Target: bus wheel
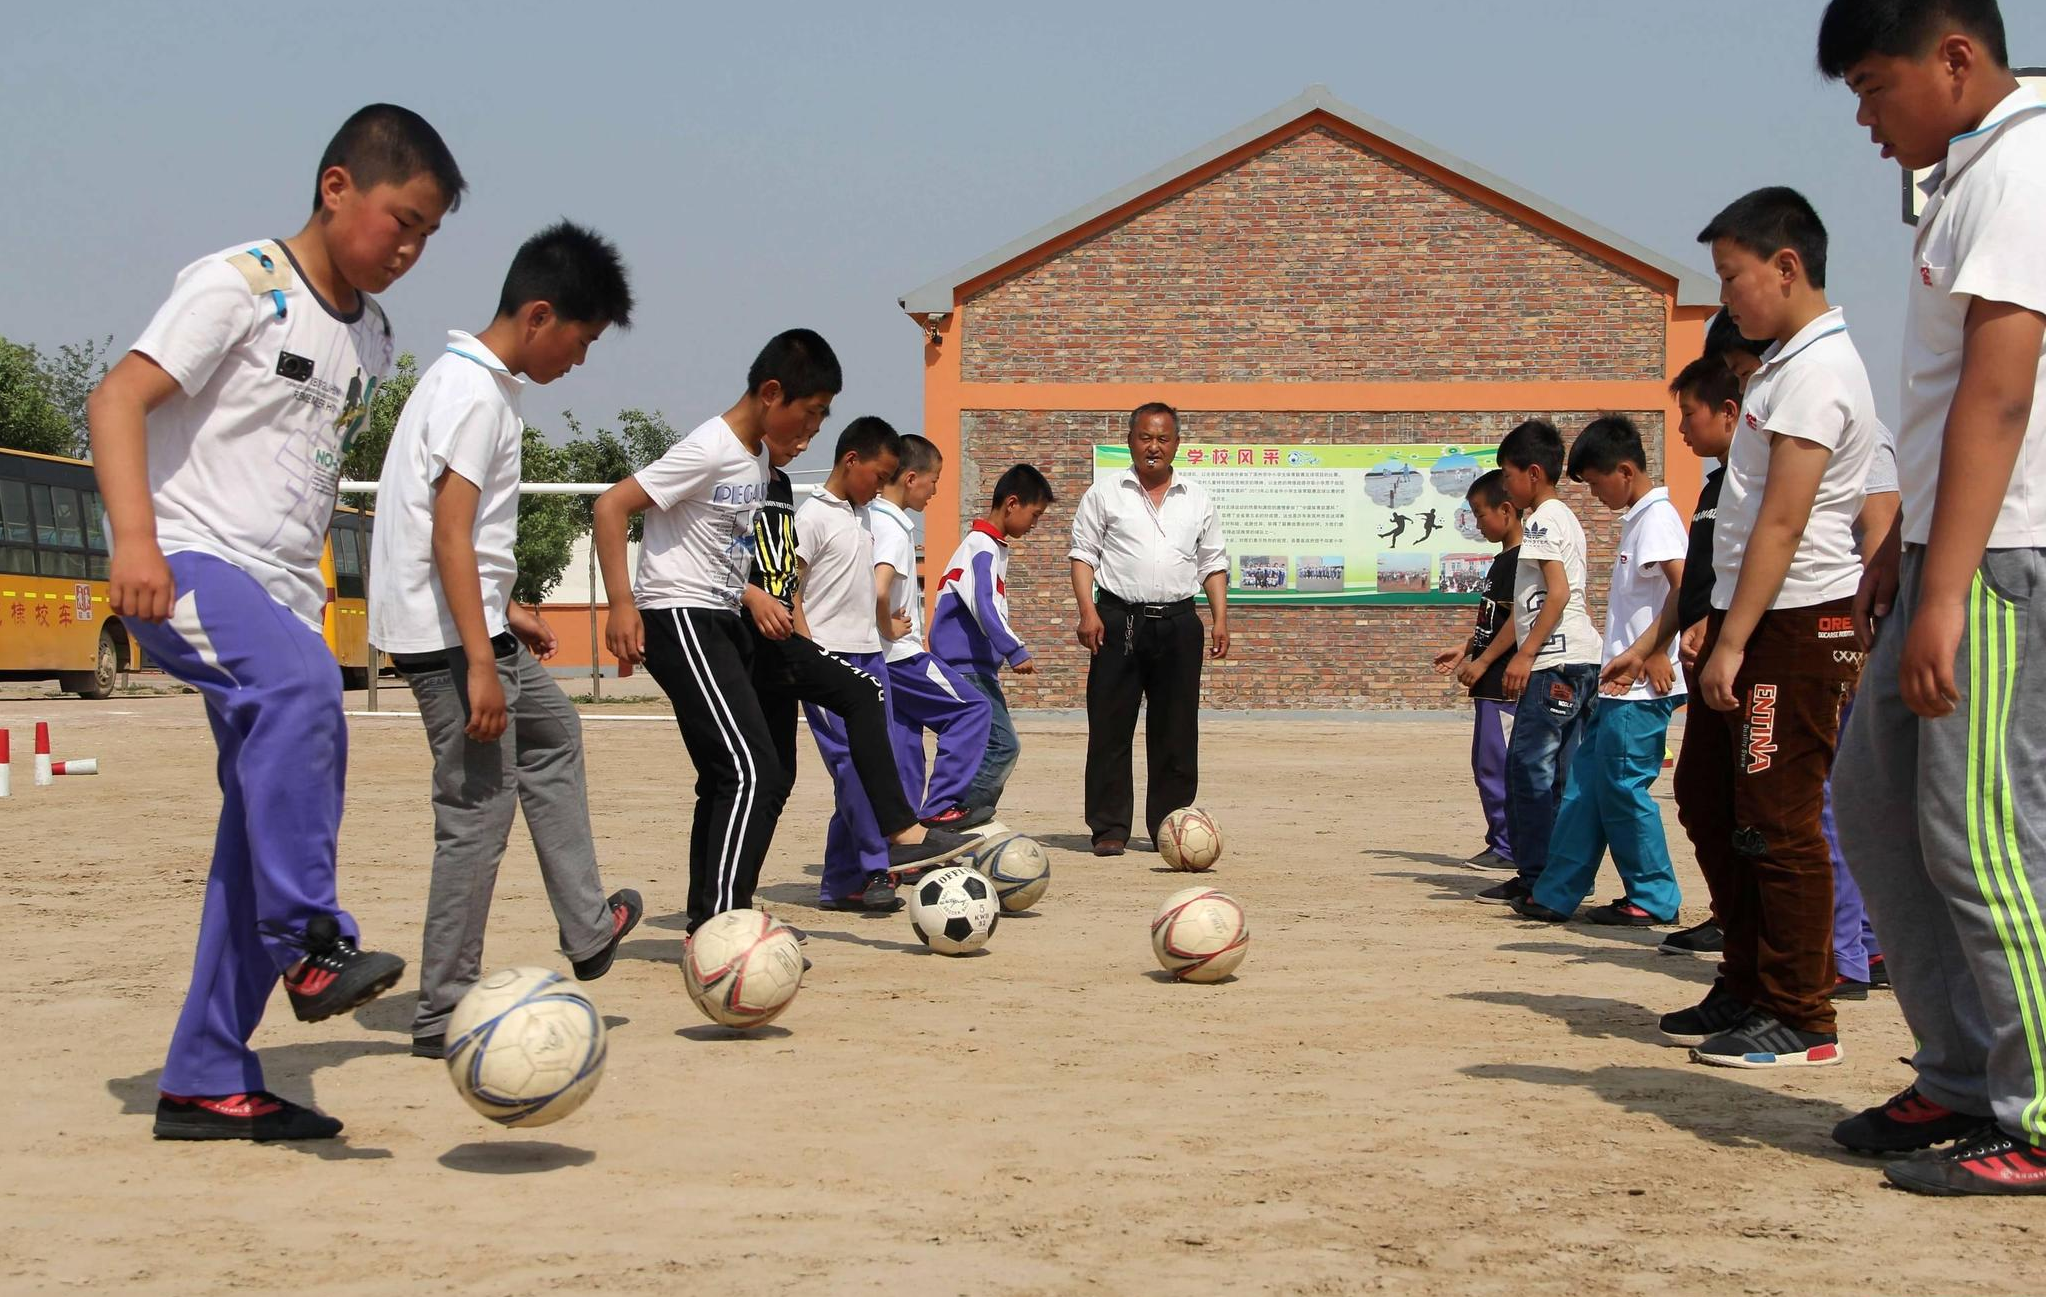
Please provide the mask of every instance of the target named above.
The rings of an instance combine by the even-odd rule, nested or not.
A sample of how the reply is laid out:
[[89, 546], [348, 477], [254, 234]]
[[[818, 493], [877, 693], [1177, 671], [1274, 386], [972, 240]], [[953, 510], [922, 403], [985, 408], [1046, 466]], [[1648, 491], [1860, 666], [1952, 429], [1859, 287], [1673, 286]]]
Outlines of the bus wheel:
[[116, 685], [119, 671], [119, 656], [111, 629], [103, 628], [98, 640], [95, 670], [89, 673], [67, 673], [60, 677], [60, 688], [89, 700], [103, 700], [111, 696]]

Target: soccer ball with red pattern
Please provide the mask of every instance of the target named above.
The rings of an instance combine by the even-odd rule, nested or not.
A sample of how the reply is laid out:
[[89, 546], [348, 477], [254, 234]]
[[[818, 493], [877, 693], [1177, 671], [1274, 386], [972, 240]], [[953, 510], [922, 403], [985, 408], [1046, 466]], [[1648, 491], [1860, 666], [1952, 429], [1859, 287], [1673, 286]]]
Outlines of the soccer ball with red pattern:
[[1214, 888], [1193, 887], [1175, 893], [1165, 901], [1152, 922], [1152, 945], [1161, 966], [1177, 980], [1193, 982], [1217, 982], [1230, 975], [1241, 964], [1248, 947], [1247, 921], [1239, 902]]
[[1219, 860], [1223, 849], [1223, 840], [1218, 827], [1209, 815], [1196, 808], [1188, 807], [1170, 812], [1160, 824], [1156, 844], [1162, 857], [1170, 868], [1179, 871], [1196, 872], [1208, 870]]
[[787, 1008], [800, 988], [804, 962], [795, 934], [764, 911], [737, 908], [717, 915], [700, 925], [686, 944], [682, 963], [686, 987], [697, 1007], [714, 1023], [741, 1029], [757, 1027], [770, 1022]]

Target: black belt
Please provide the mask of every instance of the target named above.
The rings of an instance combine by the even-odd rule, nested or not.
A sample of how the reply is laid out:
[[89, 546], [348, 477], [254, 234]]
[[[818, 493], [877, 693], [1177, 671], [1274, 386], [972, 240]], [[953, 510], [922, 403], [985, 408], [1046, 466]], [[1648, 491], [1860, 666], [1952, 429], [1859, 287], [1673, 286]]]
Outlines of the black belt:
[[1193, 613], [1195, 609], [1195, 600], [1191, 597], [1165, 603], [1142, 603], [1126, 600], [1104, 589], [1099, 591], [1099, 603], [1114, 606], [1148, 619], [1166, 619]]
[[[391, 660], [400, 672], [410, 674], [430, 670], [437, 670], [451, 666], [457, 658], [467, 661], [463, 650], [459, 645], [435, 653], [413, 654], [391, 654]], [[501, 659], [515, 655], [520, 644], [513, 632], [507, 631], [491, 638], [490, 643], [494, 658]]]

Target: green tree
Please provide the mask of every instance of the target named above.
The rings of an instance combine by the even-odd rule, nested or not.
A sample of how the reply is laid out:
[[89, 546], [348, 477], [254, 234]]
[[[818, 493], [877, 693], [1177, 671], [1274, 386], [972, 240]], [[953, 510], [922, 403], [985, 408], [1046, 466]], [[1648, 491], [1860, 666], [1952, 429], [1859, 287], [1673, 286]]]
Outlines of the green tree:
[[[386, 382], [380, 385], [372, 401], [370, 417], [347, 448], [343, 461], [342, 476], [344, 480], [375, 481], [380, 478], [383, 464], [397, 421], [420, 377], [415, 355], [403, 352], [397, 359], [395, 370]], [[374, 508], [374, 497], [363, 493], [349, 493], [342, 502], [358, 508]]]
[[[522, 495], [519, 505], [518, 532], [514, 550], [518, 573], [513, 592], [514, 599], [530, 604], [538, 604], [558, 584], [571, 556], [575, 540], [589, 529], [587, 501], [579, 497], [550, 495]], [[529, 425], [524, 430], [522, 445], [523, 480], [542, 482], [576, 481], [571, 471], [571, 459], [565, 449], [551, 445], [539, 430]]]
[[108, 372], [109, 358], [114, 355], [112, 335], [97, 342], [89, 339], [81, 343], [60, 345], [56, 357], [49, 359], [38, 357], [47, 396], [66, 421], [71, 433], [73, 449], [69, 453], [81, 458], [88, 457], [90, 446], [87, 403], [91, 394]]
[[51, 397], [48, 382], [35, 349], [0, 338], [0, 446], [44, 454], [71, 455], [82, 450], [63, 411]]

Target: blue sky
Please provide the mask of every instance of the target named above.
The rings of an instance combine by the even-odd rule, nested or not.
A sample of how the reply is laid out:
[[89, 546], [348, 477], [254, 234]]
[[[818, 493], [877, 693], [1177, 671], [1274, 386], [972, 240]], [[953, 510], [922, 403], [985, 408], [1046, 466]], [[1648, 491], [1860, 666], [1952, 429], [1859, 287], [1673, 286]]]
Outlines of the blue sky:
[[[383, 297], [407, 350], [437, 352], [445, 329], [485, 324], [508, 258], [526, 235], [562, 214], [602, 229], [622, 246], [640, 299], [635, 329], [599, 343], [588, 367], [527, 398], [531, 421], [558, 435], [562, 408], [599, 423], [624, 406], [658, 409], [683, 428], [731, 403], [757, 346], [779, 328], [807, 324], [831, 338], [848, 371], [839, 417], [878, 412], [908, 431], [921, 425], [921, 345], [895, 300], [905, 292], [1273, 108], [1317, 81], [1354, 106], [1701, 270], [1710, 269], [1694, 234], [1725, 201], [1763, 183], [1803, 188], [1831, 227], [1833, 297], [1847, 307], [1885, 414], [1893, 412], [1909, 232], [1899, 221], [1899, 178], [1853, 123], [1851, 97], [1812, 70], [1819, 0], [1727, 0], [1715, 5], [1633, 0], [1436, 0], [1429, 4], [1164, 3], [877, 5], [532, 4], [346, 5], [325, 31], [270, 4], [34, 6], [11, 16], [0, 134], [0, 335], [48, 347], [94, 335], [131, 341], [184, 263], [234, 241], [293, 232], [302, 220], [319, 151], [338, 122], [362, 103], [385, 98], [421, 110], [448, 138], [473, 187], [417, 268]], [[2005, 3], [2015, 62], [2046, 65], [2046, 5]]]

